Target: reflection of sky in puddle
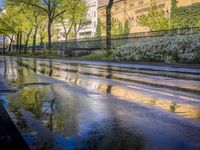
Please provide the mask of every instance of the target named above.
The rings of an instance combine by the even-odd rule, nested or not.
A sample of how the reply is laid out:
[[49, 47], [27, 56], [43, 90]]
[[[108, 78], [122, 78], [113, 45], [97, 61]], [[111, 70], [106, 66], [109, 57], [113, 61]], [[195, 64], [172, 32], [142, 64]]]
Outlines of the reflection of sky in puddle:
[[[105, 108], [106, 106], [102, 101], [98, 100], [98, 95], [94, 95], [94, 93], [91, 97], [93, 98], [91, 99], [86, 99], [90, 102], [86, 103], [88, 104], [87, 109], [90, 110], [90, 111], [82, 113], [79, 115], [79, 118], [81, 118], [79, 122], [79, 133], [77, 133], [81, 136], [87, 135], [88, 131], [92, 129], [93, 127], [93, 123], [100, 124], [104, 121], [102, 120], [108, 119], [109, 117], [109, 112], [107, 112], [107, 108]], [[104, 128], [102, 123], [102, 128]], [[85, 111], [84, 109], [83, 111]]]
[[[46, 126], [55, 133], [54, 140], [60, 142], [62, 141], [70, 144], [69, 140], [77, 139], [77, 137], [86, 137], [90, 131], [95, 129], [94, 124], [101, 124], [103, 120], [108, 119], [109, 117], [109, 113], [105, 107], [104, 103], [99, 100], [99, 94], [93, 94], [88, 97], [83, 95], [81, 97], [71, 91], [66, 90], [63, 86], [42, 86], [38, 87], [31, 86], [33, 87], [24, 87], [20, 93], [14, 94], [9, 95], [10, 103], [18, 107], [19, 108], [23, 108], [29, 111], [34, 115], [36, 119], [38, 119], [42, 122], [44, 126]], [[31, 135], [25, 134], [27, 139], [32, 141], [35, 137], [31, 136], [33, 132], [29, 134]], [[102, 123], [99, 128], [104, 128]], [[53, 99], [56, 102], [52, 103]], [[31, 122], [27, 123], [31, 125]], [[21, 111], [21, 113], [24, 112], [26, 111]], [[12, 105], [10, 107], [12, 110]], [[37, 130], [37, 126], [35, 129]], [[57, 138], [61, 140], [55, 139]], [[58, 133], [61, 132], [61, 134]], [[34, 139], [37, 140], [37, 138]]]
[[[110, 126], [109, 123], [105, 123], [104, 121], [111, 122], [110, 118], [115, 117], [116, 116], [111, 116], [106, 104], [102, 101], [98, 94], [93, 94], [89, 96], [79, 95], [67, 90], [61, 86], [48, 86], [42, 87], [25, 87], [20, 93], [14, 94], [9, 95], [10, 103], [29, 111], [38, 119], [42, 121], [43, 125], [49, 128], [54, 134], [53, 138], [53, 142], [56, 147], [61, 147], [65, 146], [70, 147], [74, 147], [76, 150], [78, 145], [83, 147], [88, 145], [85, 142], [89, 141], [95, 137], [101, 136], [98, 133], [105, 134], [103, 130], [109, 130]], [[39, 141], [39, 135], [37, 131], [39, 129], [35, 126], [36, 133], [35, 135], [36, 137], [33, 136], [34, 130], [29, 134], [31, 135], [25, 134], [26, 140], [28, 140], [28, 143], [35, 142]], [[27, 122], [27, 124], [35, 124], [34, 118], [30, 119], [30, 115], [27, 115], [25, 111], [21, 111], [23, 117], [31, 122]], [[56, 98], [54, 103], [52, 106], [52, 99]], [[25, 117], [23, 116], [28, 116], [29, 119]], [[41, 126], [36, 125], [41, 129]], [[37, 96], [34, 95], [38, 92]], [[26, 101], [27, 98], [30, 101]], [[12, 105], [10, 107], [12, 110]], [[31, 109], [35, 107], [36, 109]], [[52, 91], [50, 90], [55, 89]], [[63, 145], [56, 145], [61, 144]], [[54, 95], [51, 94], [54, 93]]]
[[[191, 118], [198, 122], [199, 115], [199, 95], [183, 92], [177, 92], [176, 90], [158, 89], [145, 85], [122, 80], [112, 77], [116, 76], [132, 78], [130, 73], [117, 73], [117, 71], [106, 70], [102, 70], [91, 68], [87, 68], [80, 65], [55, 64], [51, 62], [39, 63], [33, 63], [30, 61], [23, 61], [32, 67], [17, 67], [16, 62], [8, 63], [8, 67], [7, 78], [12, 86], [16, 86], [21, 90], [17, 94], [9, 94], [10, 108], [19, 117], [25, 117], [28, 125], [32, 126], [32, 130], [28, 129], [21, 129], [28, 143], [42, 143], [39, 136], [43, 134], [37, 131], [44, 132], [48, 137], [48, 143], [45, 145], [55, 149], [108, 149], [125, 149], [134, 148], [139, 150], [149, 146], [158, 145], [159, 148], [165, 146], [171, 150], [182, 150], [193, 147], [185, 141], [185, 138], [173, 126], [159, 120], [154, 120], [147, 112], [143, 112], [146, 108], [155, 109], [154, 113], [158, 111], [173, 112], [172, 117], [178, 117], [173, 114], [177, 114], [187, 119]], [[26, 86], [26, 83], [41, 83], [52, 83], [49, 85], [36, 85]], [[21, 84], [25, 84], [23, 88], [17, 86]], [[141, 75], [140, 80], [147, 77]], [[183, 142], [183, 146], [175, 145]], [[80, 72], [87, 72], [88, 74], [83, 74]], [[162, 132], [166, 133], [162, 138]], [[100, 74], [95, 76], [89, 74]], [[35, 66], [33, 64], [41, 64]], [[156, 76], [154, 79], [160, 78]]]
[[2, 103], [5, 108], [8, 108], [9, 106], [9, 99], [8, 101], [7, 96], [3, 95], [0, 95], [0, 103]]
[[[72, 74], [70, 75], [68, 74], [66, 78], [62, 76], [56, 75], [53, 74], [52, 78], [53, 77], [56, 79], [62, 80], [82, 87], [86, 87], [89, 89], [94, 89], [98, 90], [102, 92], [108, 92], [108, 87], [111, 86], [109, 92], [112, 95], [120, 98], [124, 100], [141, 103], [158, 107], [158, 108], [170, 111], [187, 118], [200, 118], [200, 106], [199, 104], [200, 100], [200, 96], [197, 96], [197, 98], [188, 96], [181, 95], [177, 93], [173, 93], [173, 92], [169, 93], [165, 91], [161, 91], [153, 89], [148, 89], [143, 87], [135, 86], [128, 86], [127, 88], [122, 86], [113, 84], [109, 85], [110, 84], [105, 82], [101, 82], [97, 79], [88, 78], [80, 75], [77, 78], [76, 74]], [[189, 103], [191, 102], [198, 102], [194, 105]]]
[[[53, 68], [54, 70], [54, 76], [60, 75], [61, 71], [63, 73], [67, 73], [71, 72], [89, 75], [105, 77], [109, 78], [110, 75], [112, 79], [118, 79], [127, 81], [128, 80], [130, 81], [142, 83], [149, 84], [152, 86], [156, 83], [158, 85], [168, 87], [168, 88], [176, 86], [176, 88], [181, 89], [179, 90], [184, 89], [197, 90], [197, 91], [200, 90], [200, 82], [185, 80], [182, 76], [182, 79], [177, 80], [173, 78], [170, 78], [170, 76], [165, 77], [161, 76], [153, 76], [141, 74], [125, 72], [120, 72], [113, 70], [101, 70], [93, 68], [88, 68], [84, 66], [80, 67], [78, 64], [78, 66], [74, 66], [64, 65], [62, 66], [54, 64]], [[48, 73], [48, 65], [42, 65], [42, 69], [46, 70]], [[193, 75], [195, 76], [194, 79], [198, 77], [199, 78], [197, 75]], [[38, 68], [39, 71], [41, 68], [39, 67]], [[190, 75], [186, 75], [186, 77], [188, 76], [192, 76]]]
[[[50, 65], [47, 61], [46, 63], [37, 63], [37, 73], [41, 73], [49, 76], [49, 72], [52, 72], [51, 75], [54, 78], [60, 80], [86, 88], [93, 90], [95, 89], [104, 92], [108, 92], [113, 95], [123, 99], [135, 102], [144, 103], [144, 104], [153, 105], [159, 108], [173, 112], [174, 112], [188, 118], [199, 118], [200, 111], [199, 106], [196, 106], [188, 104], [189, 101], [198, 102], [200, 101], [200, 96], [192, 98], [193, 97], [187, 96], [181, 95], [181, 94], [164, 91], [165, 92], [154, 89], [147, 90], [149, 89], [142, 87], [129, 85], [128, 88], [110, 83], [106, 83], [106, 80], [102, 81], [103, 80], [93, 79], [85, 75], [80, 74], [79, 72], [83, 71], [97, 74], [103, 71], [93, 68], [89, 68], [79, 65], [61, 65], [57, 63]], [[116, 75], [115, 71], [107, 71], [112, 73], [112, 77]], [[144, 75], [142, 75], [141, 78], [136, 78], [139, 80], [144, 80]], [[188, 84], [182, 83], [184, 86], [193, 87]], [[48, 66], [53, 66], [52, 71], [49, 70]], [[126, 73], [119, 76], [125, 76], [122, 78], [127, 78]], [[29, 62], [24, 61], [23, 63], [32, 64]], [[71, 72], [68, 70], [74, 70], [76, 73]], [[154, 80], [150, 79], [152, 80], [148, 82], [152, 82]], [[111, 85], [110, 89], [107, 88]], [[176, 81], [176, 85], [180, 85], [177, 83]], [[184, 103], [182, 104], [185, 100], [186, 104]], [[164, 83], [167, 84], [168, 82]], [[107, 75], [102, 75], [105, 76]]]

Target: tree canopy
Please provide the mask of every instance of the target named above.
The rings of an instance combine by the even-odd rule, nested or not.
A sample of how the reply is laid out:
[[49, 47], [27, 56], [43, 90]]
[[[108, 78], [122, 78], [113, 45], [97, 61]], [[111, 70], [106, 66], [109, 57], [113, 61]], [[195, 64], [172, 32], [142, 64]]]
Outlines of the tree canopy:
[[176, 7], [173, 9], [172, 10], [171, 16], [172, 28], [182, 28], [194, 26], [199, 26], [200, 14], [200, 5], [198, 4], [194, 5], [193, 5], [182, 7]]
[[148, 13], [143, 15], [138, 18], [138, 23], [142, 26], [144, 27], [148, 27], [150, 31], [161, 30], [169, 29], [170, 25], [170, 21], [169, 14], [167, 15], [169, 16], [167, 16], [162, 8], [158, 8], [156, 4], [156, 1], [152, 1], [150, 9]]
[[[65, 37], [67, 41], [69, 35], [72, 31], [74, 35], [80, 30], [83, 25], [87, 15], [87, 10], [88, 6], [84, 0], [29, 0], [5, 0], [3, 10], [0, 15], [0, 33], [9, 36], [14, 36], [15, 48], [22, 50], [22, 45], [25, 45], [24, 50], [25, 53], [28, 43], [32, 43], [33, 47], [33, 52], [35, 52], [35, 47], [37, 43], [43, 44], [44, 42], [48, 42], [48, 48], [51, 49], [52, 45], [52, 38], [55, 33], [53, 29], [57, 27], [65, 29]], [[71, 30], [73, 26], [74, 30]]]
[[151, 2], [153, 3], [152, 4], [148, 13], [141, 16], [138, 21], [140, 25], [144, 27], [148, 27], [151, 31], [158, 30], [174, 29], [181, 28], [185, 28], [199, 26], [200, 14], [200, 6], [199, 4], [195, 4], [187, 6], [177, 7], [177, 0], [171, 0], [171, 8], [170, 12], [164, 12], [164, 10], [160, 8], [157, 7], [156, 2], [155, 0]]

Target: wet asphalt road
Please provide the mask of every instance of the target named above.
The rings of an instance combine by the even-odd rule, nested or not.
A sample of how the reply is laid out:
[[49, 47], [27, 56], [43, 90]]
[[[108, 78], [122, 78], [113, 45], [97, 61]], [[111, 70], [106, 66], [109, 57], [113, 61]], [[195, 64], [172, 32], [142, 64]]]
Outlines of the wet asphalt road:
[[100, 62], [78, 61], [71, 61], [57, 60], [53, 61], [37, 59], [27, 59], [7, 57], [5, 65], [2, 57], [0, 62], [1, 70], [1, 74], [5, 76], [10, 86], [18, 89], [18, 93], [11, 93], [7, 97], [3, 97], [8, 111], [31, 149], [40, 149], [44, 148], [48, 149], [97, 150], [110, 150], [112, 149], [119, 150], [200, 150], [200, 68], [187, 67], [133, 64], [108, 63]]

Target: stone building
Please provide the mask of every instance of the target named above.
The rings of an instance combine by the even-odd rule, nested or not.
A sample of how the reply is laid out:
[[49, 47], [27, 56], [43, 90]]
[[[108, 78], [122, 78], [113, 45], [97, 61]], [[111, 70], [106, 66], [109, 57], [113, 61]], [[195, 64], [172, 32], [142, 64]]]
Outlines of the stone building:
[[[117, 22], [124, 24], [127, 19], [129, 23], [130, 33], [143, 32], [148, 31], [150, 30], [146, 27], [142, 27], [138, 22], [138, 18], [148, 12], [152, 4], [152, 1], [154, 0], [114, 0], [114, 3], [112, 9], [112, 19]], [[98, 17], [101, 21], [102, 25], [105, 25], [106, 23], [106, 7], [108, 3], [108, 0], [99, 0], [98, 9]], [[164, 11], [166, 15], [166, 17], [170, 17], [171, 4], [171, 0], [156, 0], [156, 4], [158, 8], [162, 8]], [[178, 0], [177, 3], [177, 7], [184, 6], [186, 6], [200, 2], [200, 0]], [[102, 32], [103, 35], [105, 35], [105, 32]]]

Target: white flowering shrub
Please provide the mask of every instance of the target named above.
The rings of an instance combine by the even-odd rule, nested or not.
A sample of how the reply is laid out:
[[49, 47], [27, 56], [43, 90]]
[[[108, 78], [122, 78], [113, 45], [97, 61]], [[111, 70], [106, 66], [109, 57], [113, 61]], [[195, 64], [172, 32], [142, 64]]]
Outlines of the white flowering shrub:
[[165, 36], [157, 38], [151, 38], [147, 40], [140, 40], [136, 42], [132, 42], [120, 47], [115, 50], [113, 50], [112, 57], [113, 60], [117, 60], [119, 61], [123, 60], [130, 61], [159, 61], [173, 63], [171, 62], [188, 63], [200, 63], [200, 34], [194, 34], [192, 35], [187, 35], [169, 36]]

